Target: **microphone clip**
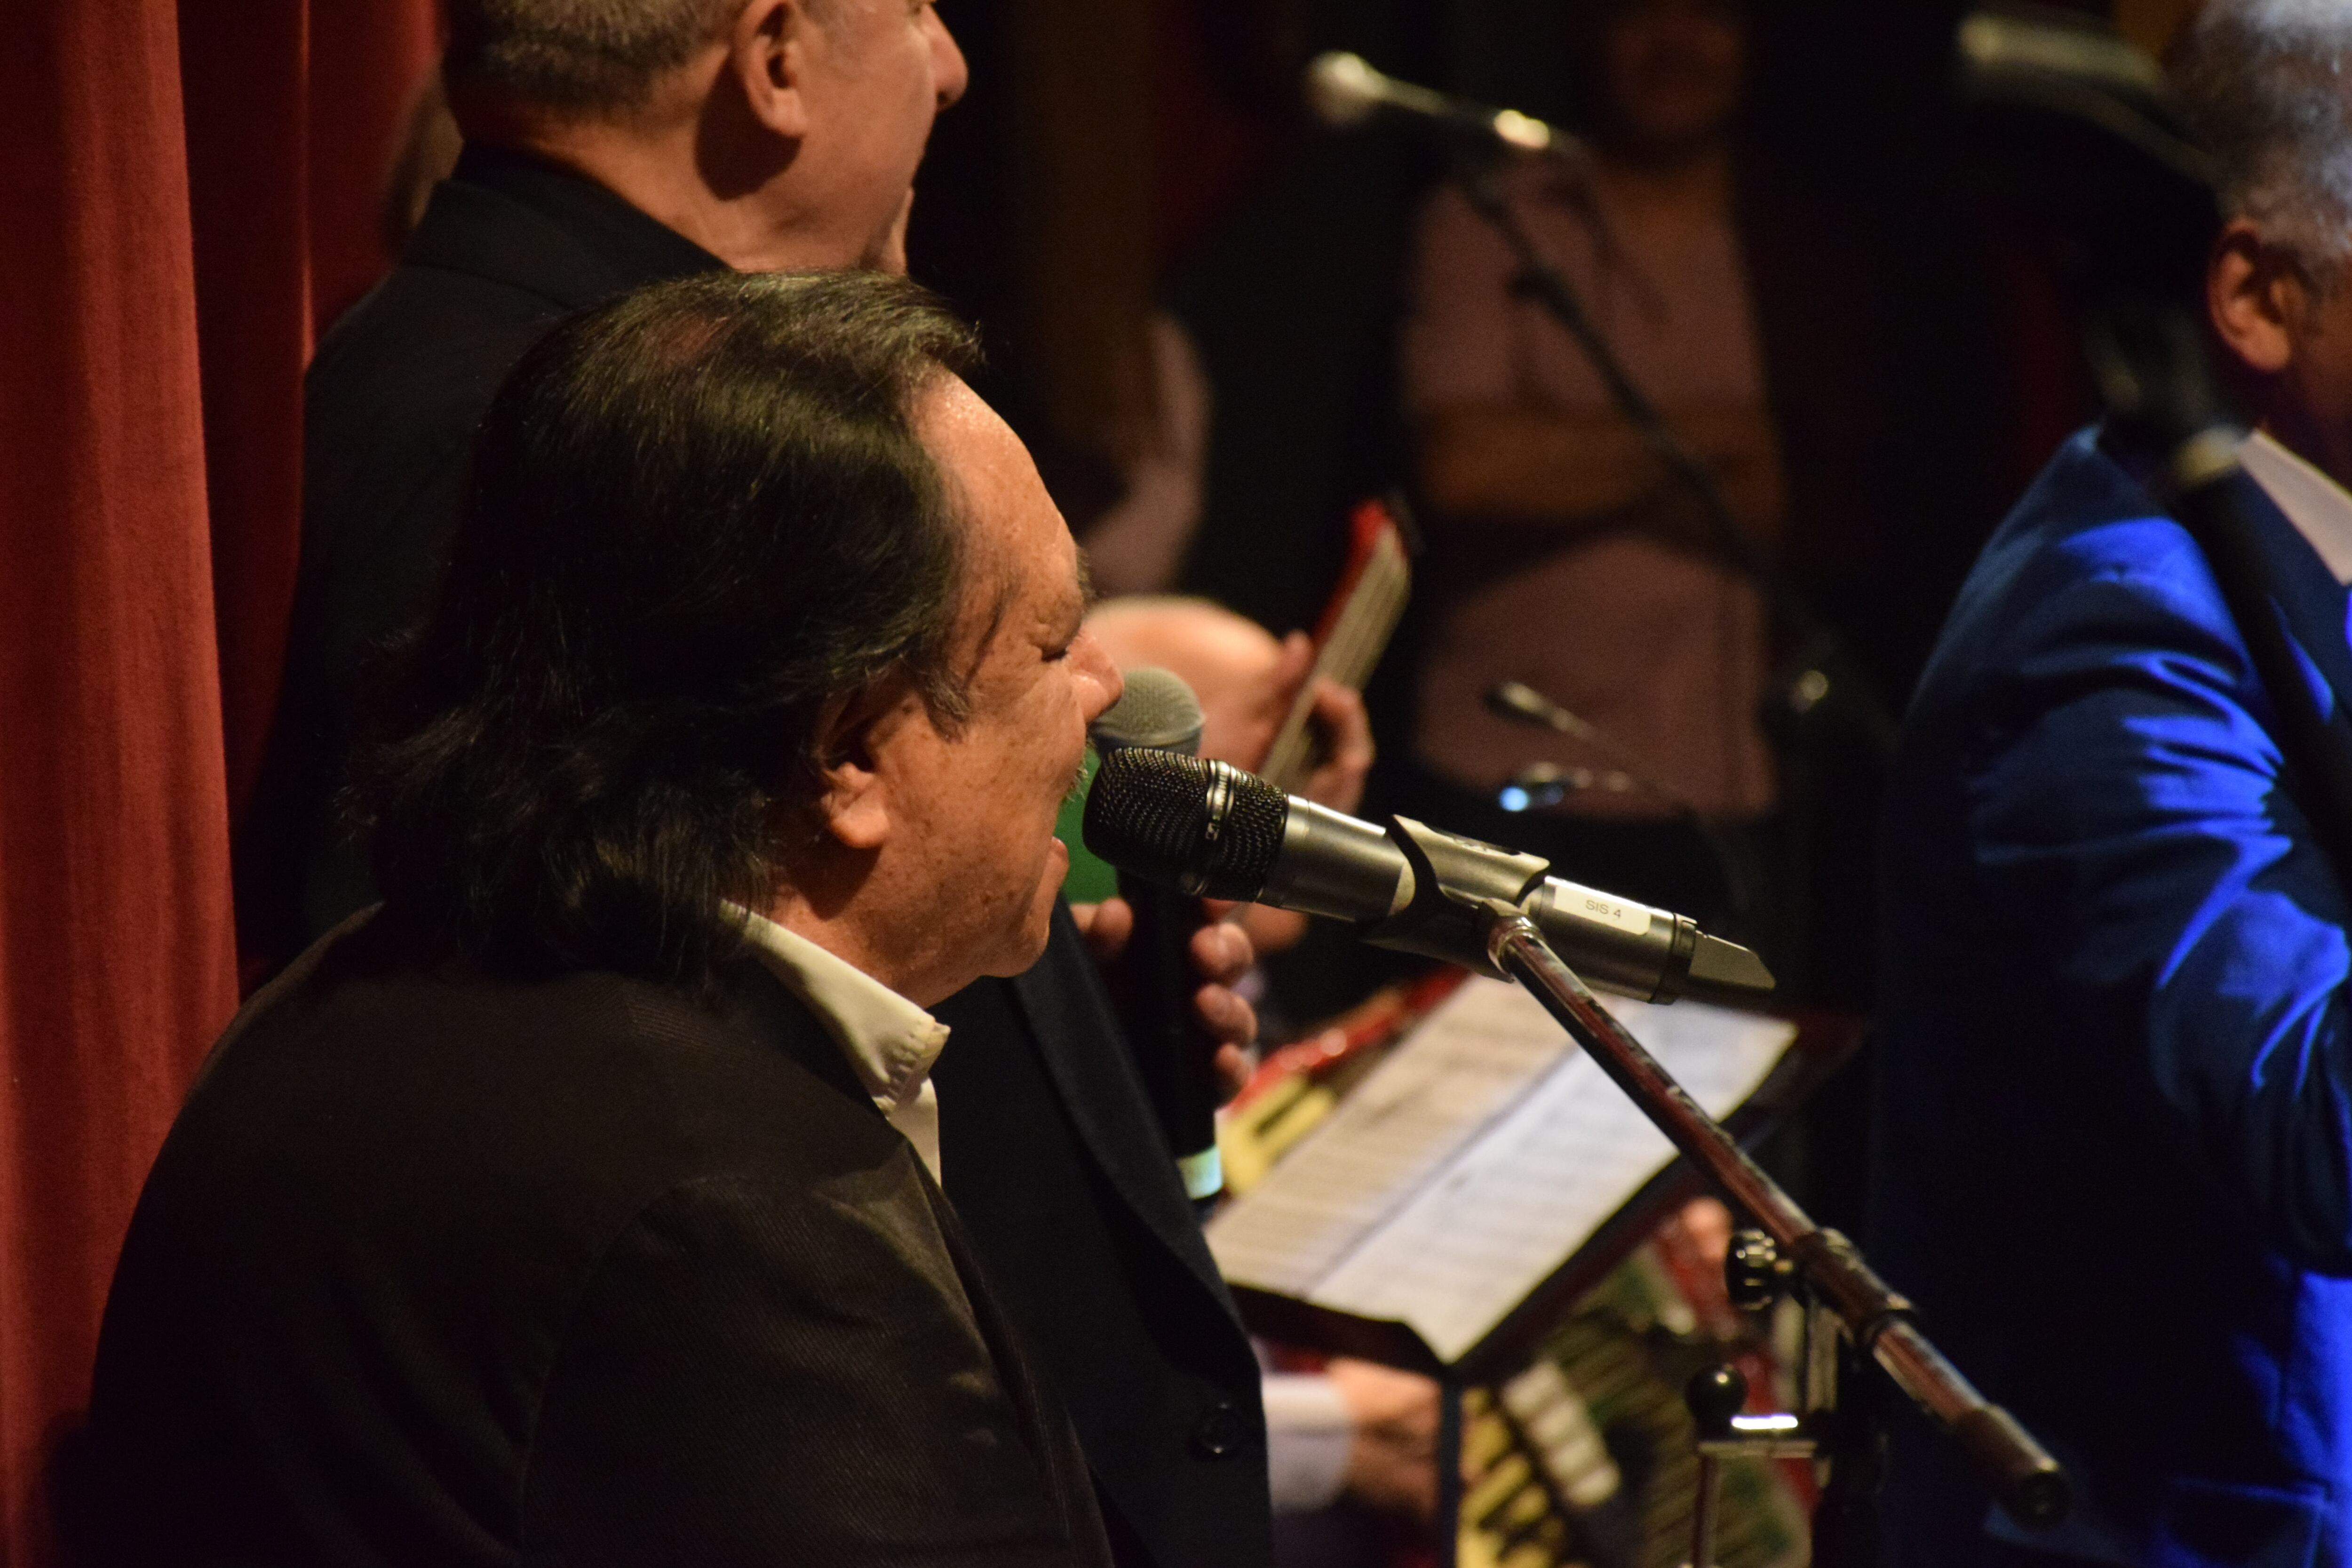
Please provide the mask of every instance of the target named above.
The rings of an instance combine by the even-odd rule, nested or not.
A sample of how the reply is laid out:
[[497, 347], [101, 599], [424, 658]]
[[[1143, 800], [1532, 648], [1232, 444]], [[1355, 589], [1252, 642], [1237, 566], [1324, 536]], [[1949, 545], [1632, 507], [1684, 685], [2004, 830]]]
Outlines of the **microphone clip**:
[[1496, 978], [1509, 978], [1489, 952], [1494, 907], [1507, 906], [1541, 926], [1545, 921], [1569, 921], [1583, 932], [1583, 964], [1593, 982], [1646, 1000], [1674, 1000], [1687, 985], [1703, 934], [1688, 917], [1637, 909], [1602, 893], [1551, 877], [1551, 862], [1539, 857], [1445, 833], [1399, 815], [1387, 819], [1387, 834], [1410, 868], [1402, 904], [1385, 920], [1359, 928], [1363, 939], [1377, 946], [1450, 962]]
[[1494, 978], [1506, 978], [1488, 953], [1481, 917], [1490, 900], [1518, 908], [1540, 887], [1552, 868], [1543, 858], [1450, 835], [1401, 815], [1389, 818], [1388, 834], [1411, 868], [1412, 891], [1404, 906], [1362, 931], [1366, 940], [1383, 947], [1462, 964]]

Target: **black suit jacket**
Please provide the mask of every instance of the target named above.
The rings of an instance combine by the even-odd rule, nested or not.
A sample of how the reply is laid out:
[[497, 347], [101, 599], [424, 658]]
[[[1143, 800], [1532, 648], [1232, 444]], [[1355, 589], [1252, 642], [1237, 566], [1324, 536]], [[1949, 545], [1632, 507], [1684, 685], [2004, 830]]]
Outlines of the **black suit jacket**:
[[[1067, 1402], [1101, 1488], [1122, 1568], [1259, 1568], [1272, 1554], [1258, 1371], [1143, 1099], [1097, 975], [1065, 916], [1044, 963], [1019, 982], [983, 981], [938, 1011], [954, 1030], [940, 1068], [945, 1183], [1004, 1298]], [[457, 519], [472, 435], [498, 384], [531, 342], [564, 315], [633, 288], [719, 267], [718, 259], [590, 182], [524, 159], [473, 148], [435, 197], [399, 268], [328, 335], [308, 377], [303, 562], [282, 700], [263, 783], [239, 839], [239, 921], [264, 952], [292, 952], [374, 897], [362, 856], [336, 827], [332, 800], [351, 744], [368, 649], [423, 612]]]
[[982, 981], [934, 1011], [953, 1031], [938, 1066], [943, 1184], [979, 1242], [1005, 1302], [1066, 1394], [1103, 1494], [1104, 1510], [1120, 1562], [1173, 1568], [1246, 1568], [1272, 1562], [1271, 1515], [1258, 1367], [1173, 1166], [1091, 961], [1065, 910], [1056, 910], [1055, 938], [1039, 965], [1015, 981]]
[[335, 801], [355, 739], [375, 649], [426, 612], [460, 513], [474, 434], [498, 386], [530, 344], [562, 317], [637, 288], [720, 268], [718, 258], [591, 183], [531, 160], [469, 150], [454, 178], [438, 187], [398, 267], [326, 335], [305, 379], [304, 533], [279, 702], [261, 777], [237, 843], [237, 915], [247, 948], [283, 962], [376, 897], [362, 849], [342, 827]]
[[1065, 1412], [1005, 1327], [955, 1217], [905, 1142], [880, 1116], [817, 1018], [755, 961], [732, 966], [715, 1002], [604, 973], [520, 983], [417, 962], [393, 931], [363, 921], [309, 956], [249, 1005], [217, 1048], [148, 1180], [126, 1244], [101, 1334], [89, 1441], [98, 1508], [116, 1561], [143, 1564], [1107, 1564], [1109, 1560], [1084, 1460]]

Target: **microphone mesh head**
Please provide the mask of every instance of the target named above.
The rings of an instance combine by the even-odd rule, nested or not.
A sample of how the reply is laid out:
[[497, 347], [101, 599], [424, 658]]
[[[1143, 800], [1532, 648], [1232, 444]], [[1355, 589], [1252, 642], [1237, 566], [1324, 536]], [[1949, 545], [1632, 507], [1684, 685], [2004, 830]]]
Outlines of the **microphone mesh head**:
[[1125, 689], [1120, 699], [1097, 719], [1089, 731], [1097, 747], [1106, 752], [1123, 747], [1148, 747], [1192, 754], [1197, 751], [1204, 721], [1198, 699], [1186, 682], [1170, 670], [1149, 666], [1125, 672]]
[[1372, 114], [1381, 105], [1383, 79], [1360, 55], [1335, 51], [1319, 55], [1308, 66], [1306, 78], [1306, 97], [1311, 110], [1325, 124], [1342, 128], [1359, 123]]
[[1106, 758], [1091, 786], [1082, 825], [1087, 847], [1109, 864], [1144, 879], [1200, 896], [1250, 900], [1261, 891], [1282, 844], [1288, 809], [1287, 797], [1263, 780], [1225, 764], [1154, 749], [1118, 750]]

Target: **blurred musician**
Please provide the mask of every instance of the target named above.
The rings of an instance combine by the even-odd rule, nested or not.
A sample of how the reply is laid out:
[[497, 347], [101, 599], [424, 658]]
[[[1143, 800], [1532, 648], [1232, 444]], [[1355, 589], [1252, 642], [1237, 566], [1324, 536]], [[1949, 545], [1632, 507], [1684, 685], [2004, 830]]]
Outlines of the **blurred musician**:
[[[1685, 824], [1690, 811], [1718, 822], [1742, 856], [1769, 862], [1764, 827], [1780, 800], [1774, 761], [1758, 715], [1773, 651], [1759, 595], [1712, 540], [1696, 504], [1616, 408], [1575, 341], [1515, 284], [1516, 265], [1500, 237], [1450, 187], [1424, 213], [1403, 350], [1406, 402], [1419, 431], [1420, 485], [1429, 515], [1432, 613], [1419, 682], [1412, 755], [1431, 795], [1421, 814], [1457, 830], [1517, 843], [1556, 858], [1564, 873], [1722, 921], [1729, 891], [1710, 849]], [[1576, 0], [1575, 58], [1586, 74], [1595, 153], [1587, 170], [1532, 160], [1503, 171], [1503, 192], [1539, 249], [1562, 270], [1635, 382], [1717, 475], [1742, 530], [1775, 552], [1801, 518], [1811, 543], [1855, 525], [1853, 469], [1872, 447], [1855, 420], [1851, 324], [1865, 291], [1846, 279], [1854, 251], [1818, 207], [1735, 138], [1747, 76], [1748, 24], [1738, 0]], [[1531, 761], [1612, 774], [1618, 761], [1575, 741], [1533, 732], [1486, 711], [1482, 696], [1501, 680], [1526, 681], [1600, 728], [1661, 791], [1585, 791], [1543, 815], [1507, 816], [1496, 793]]]

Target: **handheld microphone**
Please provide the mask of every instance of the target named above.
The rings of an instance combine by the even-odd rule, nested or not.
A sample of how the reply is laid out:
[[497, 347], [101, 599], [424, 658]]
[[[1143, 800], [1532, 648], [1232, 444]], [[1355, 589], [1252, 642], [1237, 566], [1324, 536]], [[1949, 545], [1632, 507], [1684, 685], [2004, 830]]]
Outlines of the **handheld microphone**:
[[1493, 845], [1447, 835], [1401, 816], [1385, 828], [1291, 796], [1230, 765], [1158, 752], [1125, 751], [1107, 758], [1091, 788], [1083, 825], [1088, 848], [1109, 863], [1188, 894], [1256, 902], [1352, 921], [1368, 942], [1497, 975], [1480, 934], [1477, 906], [1496, 898], [1524, 910], [1559, 952], [1593, 985], [1655, 1003], [1685, 996], [1735, 1005], [1752, 1002], [1774, 989], [1771, 973], [1751, 951], [1701, 932], [1692, 920], [1549, 876], [1549, 861]]
[[[1213, 1066], [1217, 1042], [1195, 1018], [1192, 999], [1197, 987], [1190, 950], [1192, 936], [1204, 924], [1197, 899], [1119, 868], [1119, 894], [1134, 910], [1135, 928], [1114, 973], [1135, 1061], [1189, 1196], [1197, 1202], [1215, 1196], [1224, 1185], [1213, 1121], [1219, 1096]], [[1189, 761], [1197, 750], [1204, 721], [1196, 697], [1183, 679], [1162, 668], [1144, 668], [1125, 672], [1125, 693], [1093, 724], [1090, 733], [1106, 763], [1136, 751]]]
[[1353, 127], [1382, 110], [1410, 114], [1492, 140], [1517, 153], [1572, 157], [1581, 153], [1581, 144], [1575, 137], [1517, 110], [1496, 110], [1386, 76], [1354, 53], [1328, 52], [1315, 58], [1306, 72], [1306, 94], [1310, 109], [1323, 123], [1338, 128]]

